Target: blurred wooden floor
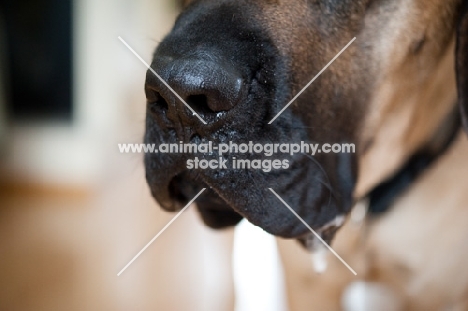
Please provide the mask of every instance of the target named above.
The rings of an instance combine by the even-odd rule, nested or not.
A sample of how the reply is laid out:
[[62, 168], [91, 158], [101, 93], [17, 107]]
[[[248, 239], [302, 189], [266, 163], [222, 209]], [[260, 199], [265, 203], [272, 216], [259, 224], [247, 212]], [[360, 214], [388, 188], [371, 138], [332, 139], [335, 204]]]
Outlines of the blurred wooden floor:
[[201, 226], [194, 209], [190, 209], [175, 222], [118, 278], [117, 274], [125, 265], [174, 215], [161, 212], [150, 196], [143, 178], [143, 171], [141, 166], [133, 172], [120, 174], [106, 181], [105, 185], [90, 191], [67, 192], [33, 191], [21, 187], [3, 188], [0, 198], [0, 310], [172, 310], [179, 311], [207, 310], [220, 311], [233, 309], [233, 294], [229, 275], [231, 259], [228, 251], [231, 247], [230, 237], [233, 232], [215, 233]]

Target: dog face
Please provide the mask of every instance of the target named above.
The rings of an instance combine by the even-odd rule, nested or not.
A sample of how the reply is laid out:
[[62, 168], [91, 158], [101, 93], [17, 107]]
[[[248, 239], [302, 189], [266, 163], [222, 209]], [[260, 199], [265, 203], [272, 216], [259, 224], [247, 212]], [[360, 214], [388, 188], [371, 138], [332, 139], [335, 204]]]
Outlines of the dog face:
[[[320, 229], [350, 210], [354, 195], [363, 195], [394, 170], [414, 151], [424, 145], [433, 133], [439, 121], [451, 110], [455, 96], [453, 70], [450, 66], [452, 40], [459, 1], [319, 0], [315, 1], [231, 0], [206, 0], [191, 2], [177, 20], [173, 29], [157, 48], [151, 66], [208, 124], [203, 124], [152, 72], [148, 71], [146, 81], [147, 110], [145, 142], [159, 145], [163, 143], [243, 142], [274, 143], [306, 141], [321, 143], [356, 143], [357, 154], [318, 154], [313, 158], [303, 155], [289, 156], [290, 168], [266, 173], [261, 170], [186, 170], [186, 160], [194, 156], [185, 154], [149, 154], [145, 155], [146, 177], [153, 195], [165, 210], [178, 210], [204, 187], [208, 189], [196, 202], [206, 225], [218, 228], [235, 224], [243, 217], [274, 235], [291, 238], [306, 239], [310, 231], [267, 189], [272, 187], [313, 229]], [[424, 118], [410, 131], [407, 124], [399, 124], [397, 133], [391, 136], [391, 146], [401, 148], [386, 158], [387, 164], [384, 168], [375, 165], [389, 149], [384, 140], [389, 128], [395, 126], [393, 115], [409, 115], [412, 123], [424, 100], [437, 95], [439, 105], [432, 118], [434, 130], [423, 124]], [[358, 39], [270, 125], [269, 122], [354, 36]], [[428, 87], [435, 87], [433, 93], [422, 94]], [[423, 14], [428, 7], [432, 10], [427, 16]], [[254, 159], [255, 155], [245, 155], [245, 159]], [[415, 26], [419, 20], [424, 26]]]

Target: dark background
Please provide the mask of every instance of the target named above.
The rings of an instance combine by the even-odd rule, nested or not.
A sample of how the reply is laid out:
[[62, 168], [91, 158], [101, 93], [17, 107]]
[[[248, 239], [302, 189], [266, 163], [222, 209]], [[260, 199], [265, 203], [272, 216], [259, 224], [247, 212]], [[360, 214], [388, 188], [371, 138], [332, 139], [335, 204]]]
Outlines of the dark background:
[[0, 5], [1, 13], [4, 23], [3, 27], [6, 31], [6, 42], [1, 43], [2, 48], [6, 50], [6, 66], [4, 74], [6, 81], [7, 114], [12, 121], [23, 119], [50, 119], [71, 120], [73, 114], [72, 91], [72, 22], [72, 0], [3, 0]]

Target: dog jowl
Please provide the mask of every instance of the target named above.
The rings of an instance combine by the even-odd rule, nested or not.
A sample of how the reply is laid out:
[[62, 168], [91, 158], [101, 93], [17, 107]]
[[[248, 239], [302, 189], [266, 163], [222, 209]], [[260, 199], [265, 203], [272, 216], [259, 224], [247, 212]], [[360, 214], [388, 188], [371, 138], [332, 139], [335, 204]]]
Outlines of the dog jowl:
[[[377, 68], [366, 65], [366, 55], [371, 48], [358, 38], [294, 103], [270, 125], [269, 121], [354, 37], [365, 33], [366, 12], [369, 8], [369, 1], [280, 1], [260, 0], [226, 1], [193, 1], [178, 18], [173, 29], [157, 48], [151, 66], [208, 124], [203, 124], [152, 72], [148, 71], [145, 86], [147, 109], [145, 142], [154, 144], [171, 143], [235, 142], [288, 143], [295, 141], [307, 141], [319, 143], [334, 143], [355, 142], [359, 151], [357, 138], [373, 81], [372, 74]], [[188, 170], [185, 163], [191, 154], [158, 154], [145, 155], [146, 176], [152, 194], [164, 209], [171, 211], [180, 209], [203, 188], [208, 188], [196, 201], [205, 224], [217, 228], [234, 225], [244, 217], [273, 235], [306, 240], [310, 232], [267, 188], [273, 188], [313, 229], [319, 229], [339, 216], [347, 215], [351, 207], [357, 169], [356, 154], [317, 154], [313, 157], [305, 155], [291, 156], [287, 170], [273, 170], [267, 173], [261, 170]], [[255, 157], [247, 154], [246, 159]]]

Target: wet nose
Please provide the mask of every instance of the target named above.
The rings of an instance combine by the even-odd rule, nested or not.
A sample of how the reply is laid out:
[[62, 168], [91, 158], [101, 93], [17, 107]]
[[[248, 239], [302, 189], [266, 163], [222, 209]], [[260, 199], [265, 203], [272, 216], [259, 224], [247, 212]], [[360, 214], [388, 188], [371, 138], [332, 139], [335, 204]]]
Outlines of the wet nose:
[[[164, 59], [159, 60], [156, 58], [152, 65], [152, 67], [177, 95], [181, 98], [196, 112], [203, 115], [214, 114], [231, 110], [246, 96], [245, 86], [241, 75], [235, 68], [225, 61], [218, 61], [196, 58], [177, 59], [168, 61]], [[148, 72], [147, 79], [147, 84], [163, 98], [169, 103], [176, 105], [183, 105], [179, 99], [169, 90], [167, 85], [155, 78], [153, 73]], [[176, 109], [178, 114], [182, 113], [186, 114], [188, 110], [180, 109]], [[172, 106], [168, 103], [168, 110]]]

